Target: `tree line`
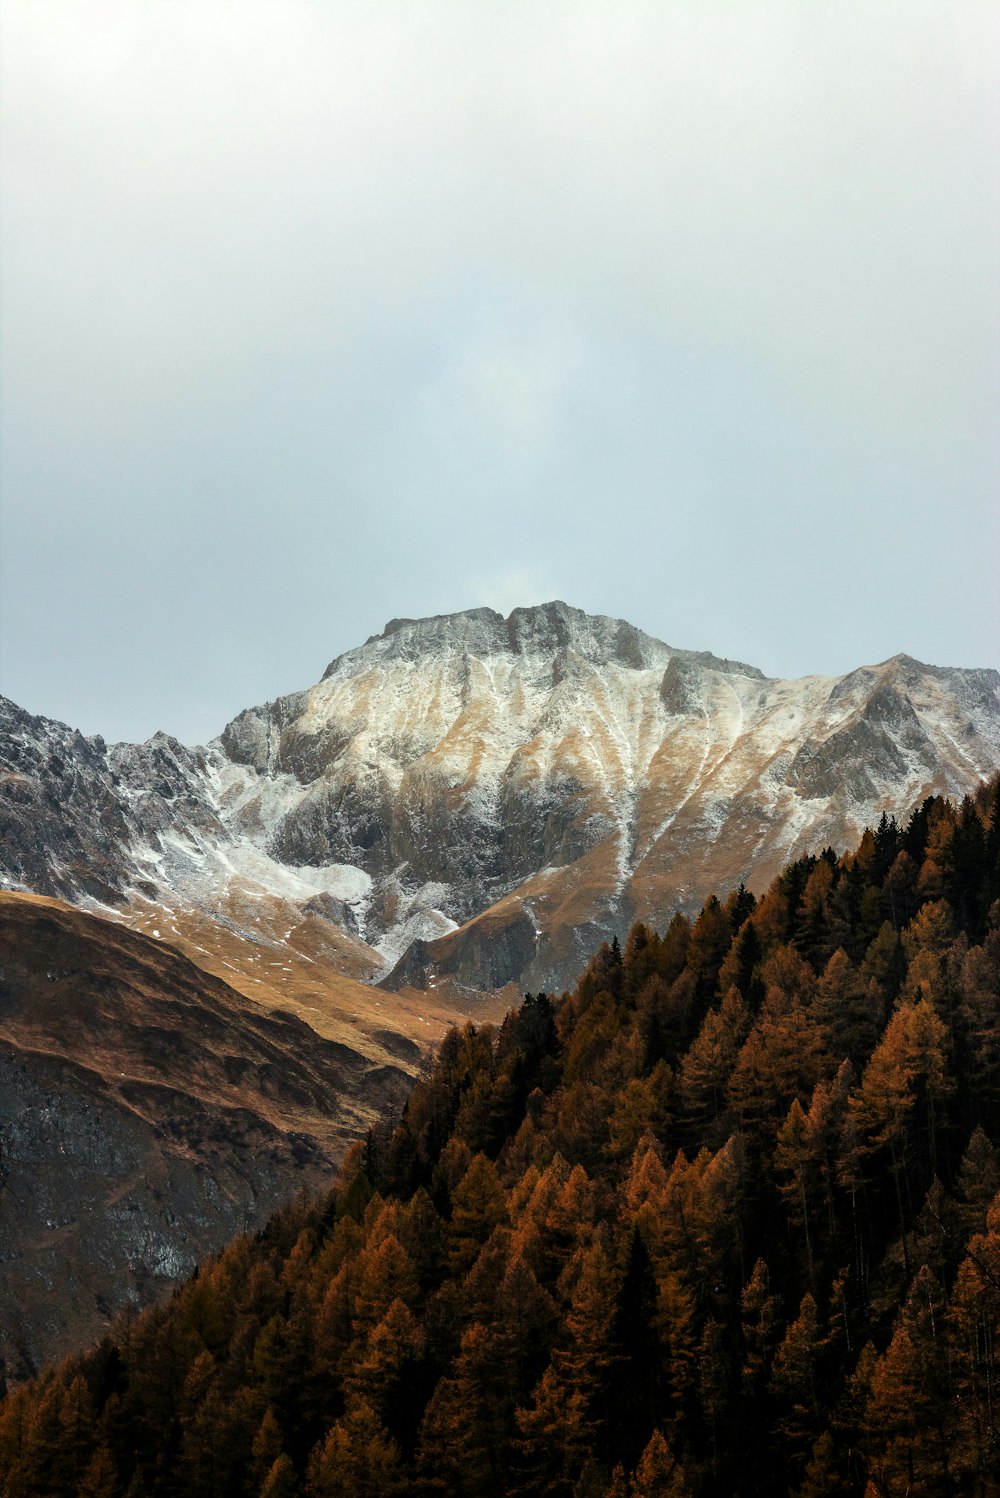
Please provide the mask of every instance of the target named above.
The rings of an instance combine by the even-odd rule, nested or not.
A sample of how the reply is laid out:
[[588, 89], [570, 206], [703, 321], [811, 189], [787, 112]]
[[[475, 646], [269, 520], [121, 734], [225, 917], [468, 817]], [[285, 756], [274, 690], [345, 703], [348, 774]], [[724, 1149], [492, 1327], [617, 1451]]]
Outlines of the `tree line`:
[[931, 796], [901, 826], [887, 816], [847, 855], [828, 850], [792, 862], [759, 900], [743, 886], [659, 933], [642, 924], [596, 953], [570, 993], [530, 996], [501, 1023], [453, 1030], [402, 1112], [353, 1149], [337, 1186], [321, 1199], [296, 1198], [258, 1236], [238, 1238], [163, 1305], [121, 1321], [98, 1346], [8, 1393], [0, 1408], [0, 1478], [7, 1498], [153, 1498], [204, 1494], [254, 1498], [390, 1498], [396, 1494], [570, 1498], [738, 1498], [1000, 1494], [1000, 777], [958, 805]]

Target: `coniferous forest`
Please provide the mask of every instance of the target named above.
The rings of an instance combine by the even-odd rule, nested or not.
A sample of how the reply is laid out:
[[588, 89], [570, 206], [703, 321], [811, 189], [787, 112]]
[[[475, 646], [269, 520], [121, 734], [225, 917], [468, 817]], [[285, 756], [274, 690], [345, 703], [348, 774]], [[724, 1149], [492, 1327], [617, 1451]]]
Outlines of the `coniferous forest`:
[[826, 851], [793, 862], [759, 901], [743, 887], [657, 933], [642, 925], [597, 952], [570, 994], [531, 996], [497, 1028], [468, 1026], [447, 1036], [436, 1065], [397, 1119], [355, 1149], [336, 1188], [321, 1200], [295, 1200], [256, 1238], [240, 1238], [162, 1306], [122, 1323], [97, 1347], [9, 1393], [0, 1410], [0, 1476], [8, 1498], [130, 1498], [205, 1494], [276, 1498], [373, 1498], [398, 1494], [572, 1498], [796, 1496], [1000, 1495], [1000, 779], [957, 807], [931, 797], [901, 826], [886, 818], [848, 855]]

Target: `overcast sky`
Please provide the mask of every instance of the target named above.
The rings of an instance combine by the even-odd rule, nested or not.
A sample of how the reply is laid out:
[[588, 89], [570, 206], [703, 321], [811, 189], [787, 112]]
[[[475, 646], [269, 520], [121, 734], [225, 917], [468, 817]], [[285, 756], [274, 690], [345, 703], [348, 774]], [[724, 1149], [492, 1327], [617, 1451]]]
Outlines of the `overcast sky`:
[[2, 510], [0, 516], [0, 689], [26, 707], [110, 738], [143, 738], [161, 727], [188, 741], [208, 739], [240, 708], [316, 681], [329, 660], [398, 616], [563, 600], [625, 618], [674, 645], [745, 658], [772, 675], [843, 672], [903, 650], [935, 664], [1000, 665], [997, 574], [1000, 570], [1000, 5], [972, 0], [774, 0], [444, 4], [431, 0], [2, 0]]

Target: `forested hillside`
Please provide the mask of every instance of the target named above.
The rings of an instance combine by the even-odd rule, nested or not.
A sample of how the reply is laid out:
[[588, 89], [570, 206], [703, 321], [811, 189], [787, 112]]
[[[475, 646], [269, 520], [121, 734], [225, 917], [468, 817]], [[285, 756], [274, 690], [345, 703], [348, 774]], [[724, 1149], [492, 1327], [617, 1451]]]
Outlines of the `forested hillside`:
[[450, 1033], [431, 1077], [416, 1087], [400, 1119], [359, 1147], [335, 1192], [288, 1206], [258, 1238], [240, 1238], [165, 1305], [118, 1327], [115, 1338], [9, 1395], [0, 1411], [0, 1472], [8, 1498], [203, 1494], [330, 1498], [404, 1494], [573, 1498], [789, 1494], [804, 1498], [1000, 1494], [1000, 780], [958, 806], [930, 798], [901, 827], [886, 819], [843, 858], [828, 850], [790, 865], [759, 902], [743, 888], [656, 933], [642, 925], [596, 954], [570, 994], [530, 997], [500, 1025]]

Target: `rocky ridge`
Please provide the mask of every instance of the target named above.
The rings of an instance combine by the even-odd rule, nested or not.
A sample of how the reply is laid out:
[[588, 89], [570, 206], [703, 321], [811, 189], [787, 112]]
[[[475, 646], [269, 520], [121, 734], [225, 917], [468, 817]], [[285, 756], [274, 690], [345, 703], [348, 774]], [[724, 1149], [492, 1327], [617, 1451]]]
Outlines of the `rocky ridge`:
[[558, 602], [501, 615], [487, 608], [422, 620], [392, 620], [381, 634], [334, 660], [316, 685], [240, 713], [209, 746], [190, 749], [161, 733], [143, 745], [106, 745], [3, 704], [0, 714], [0, 822], [6, 883], [78, 901], [105, 901], [135, 918], [155, 920], [167, 909], [180, 939], [194, 914], [253, 943], [263, 923], [277, 969], [308, 926], [329, 970], [436, 999], [504, 987], [552, 987], [567, 981], [597, 940], [640, 916], [658, 922], [741, 880], [757, 888], [803, 850], [847, 846], [884, 810], [902, 814], [929, 793], [961, 797], [1000, 765], [1000, 676], [996, 671], [930, 667], [902, 655], [839, 678], [768, 679], [754, 666], [670, 647], [621, 620], [592, 616]]

